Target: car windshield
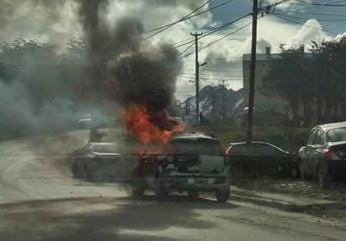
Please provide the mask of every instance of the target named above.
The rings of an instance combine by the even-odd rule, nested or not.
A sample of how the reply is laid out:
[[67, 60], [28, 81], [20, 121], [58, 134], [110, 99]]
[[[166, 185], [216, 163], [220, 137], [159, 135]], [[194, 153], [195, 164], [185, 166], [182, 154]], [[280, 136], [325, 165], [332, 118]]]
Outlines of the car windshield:
[[92, 145], [92, 150], [93, 152], [104, 153], [114, 153], [118, 151], [118, 145], [114, 144], [94, 144], [96, 145]]
[[187, 140], [189, 139], [185, 140], [176, 140], [171, 143], [170, 148], [171, 148], [170, 152], [173, 154], [184, 155], [195, 154], [216, 155], [222, 155], [222, 152], [223, 153], [221, 148], [220, 143], [214, 140], [206, 139], [195, 139]]
[[343, 128], [330, 129], [332, 130], [327, 131], [326, 136], [327, 142], [337, 142], [346, 141], [346, 127], [341, 127]]

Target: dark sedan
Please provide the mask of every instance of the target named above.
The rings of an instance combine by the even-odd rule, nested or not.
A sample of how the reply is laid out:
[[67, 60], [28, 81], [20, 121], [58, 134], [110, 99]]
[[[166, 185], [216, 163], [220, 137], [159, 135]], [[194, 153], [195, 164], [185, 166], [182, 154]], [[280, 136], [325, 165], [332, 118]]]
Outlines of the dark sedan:
[[299, 166], [297, 159], [294, 154], [292, 154], [270, 143], [264, 142], [253, 142], [249, 143], [244, 142], [240, 143], [231, 143], [227, 149], [225, 154], [230, 162], [232, 171], [235, 176], [258, 177], [262, 176], [281, 177], [295, 177], [298, 173]]
[[317, 126], [312, 129], [308, 138], [307, 144], [299, 149], [299, 155], [302, 161], [300, 169], [303, 178], [307, 176], [313, 177], [318, 179], [320, 187], [324, 187], [329, 181], [346, 180], [346, 122], [338, 122], [340, 123], [335, 123], [320, 125]]
[[119, 150], [119, 146], [114, 143], [88, 143], [83, 149], [74, 154], [74, 158], [72, 166], [72, 172], [75, 178], [85, 178], [90, 181], [111, 180], [113, 181], [117, 178], [121, 176], [122, 168], [122, 163], [123, 157]]

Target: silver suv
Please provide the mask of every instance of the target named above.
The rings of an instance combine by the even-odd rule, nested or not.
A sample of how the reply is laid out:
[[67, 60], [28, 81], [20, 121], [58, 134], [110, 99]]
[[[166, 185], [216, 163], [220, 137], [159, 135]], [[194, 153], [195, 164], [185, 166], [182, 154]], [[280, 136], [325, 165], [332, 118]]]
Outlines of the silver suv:
[[158, 198], [162, 198], [168, 195], [169, 191], [176, 191], [181, 192], [186, 191], [191, 198], [197, 198], [200, 191], [214, 192], [218, 202], [226, 202], [230, 196], [230, 174], [229, 165], [224, 155], [219, 141], [212, 137], [204, 134], [192, 133], [194, 134], [184, 134], [173, 137], [167, 144], [164, 152], [162, 156], [150, 161], [146, 160], [141, 161], [135, 170], [135, 177], [139, 180], [134, 187], [134, 194], [139, 195], [143, 195], [144, 189], [149, 188], [154, 190]]

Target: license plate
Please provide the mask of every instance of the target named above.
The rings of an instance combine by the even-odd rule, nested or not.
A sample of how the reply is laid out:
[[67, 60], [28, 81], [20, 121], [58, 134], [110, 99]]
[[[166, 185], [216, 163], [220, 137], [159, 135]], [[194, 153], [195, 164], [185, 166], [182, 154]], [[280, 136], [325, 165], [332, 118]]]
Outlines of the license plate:
[[189, 184], [194, 184], [195, 183], [195, 179], [193, 178], [188, 178], [187, 180]]
[[188, 178], [187, 181], [189, 184], [196, 184], [194, 183], [201, 184], [214, 184], [215, 180], [214, 178]]
[[214, 178], [208, 178], [208, 184], [214, 184], [215, 180]]

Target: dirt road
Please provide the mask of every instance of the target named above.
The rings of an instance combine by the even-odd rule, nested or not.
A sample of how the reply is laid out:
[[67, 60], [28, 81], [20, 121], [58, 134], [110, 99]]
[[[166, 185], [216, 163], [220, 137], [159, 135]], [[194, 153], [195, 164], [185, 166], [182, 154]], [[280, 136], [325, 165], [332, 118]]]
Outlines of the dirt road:
[[86, 143], [87, 132], [75, 132], [66, 135], [51, 137], [39, 137], [27, 139], [15, 140], [0, 143], [0, 241], [35, 240], [61, 241], [124, 240], [132, 241], [148, 240], [152, 241], [159, 240], [220, 240], [243, 240], [288, 241], [299, 240], [310, 241], [323, 240], [345, 240], [346, 232], [346, 227], [314, 217], [303, 214], [281, 211], [237, 200], [223, 205], [217, 204], [214, 199], [208, 196], [203, 196], [199, 201], [191, 202], [183, 196], [173, 196], [168, 202], [158, 203], [150, 193], [144, 199], [138, 200], [131, 198], [121, 186], [112, 184], [93, 184], [73, 179], [70, 170], [70, 164], [66, 159], [66, 154]]

